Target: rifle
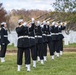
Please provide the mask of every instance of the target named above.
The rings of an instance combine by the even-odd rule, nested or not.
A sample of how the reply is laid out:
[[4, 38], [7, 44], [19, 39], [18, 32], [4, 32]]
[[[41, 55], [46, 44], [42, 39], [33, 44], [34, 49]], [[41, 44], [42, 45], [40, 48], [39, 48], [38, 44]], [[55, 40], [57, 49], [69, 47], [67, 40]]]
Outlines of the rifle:
[[[50, 14], [48, 12], [46, 13], [41, 15], [35, 18], [35, 20], [37, 20], [44, 16], [45, 15]], [[26, 23], [29, 24], [30, 24], [31, 20], [30, 20]]]

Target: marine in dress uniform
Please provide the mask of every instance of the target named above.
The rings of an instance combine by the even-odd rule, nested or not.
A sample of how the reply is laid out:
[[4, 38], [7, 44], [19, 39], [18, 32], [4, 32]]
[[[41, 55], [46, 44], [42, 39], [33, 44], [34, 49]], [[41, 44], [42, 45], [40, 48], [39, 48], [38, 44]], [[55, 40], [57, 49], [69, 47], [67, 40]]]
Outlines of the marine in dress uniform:
[[32, 20], [31, 27], [29, 27], [29, 32], [30, 44], [31, 53], [33, 62], [33, 67], [36, 68], [36, 64], [37, 56], [36, 46], [35, 41], [35, 21], [33, 17]]
[[16, 29], [16, 31], [18, 35], [18, 40], [17, 49], [18, 47], [17, 57], [18, 71], [20, 71], [22, 63], [23, 53], [24, 51], [25, 55], [25, 63], [27, 66], [27, 71], [30, 71], [30, 55], [29, 42], [30, 42], [29, 39], [28, 34], [29, 36], [29, 30], [27, 26], [26, 25], [25, 23], [24, 25], [23, 19], [21, 19], [18, 21], [19, 25]]
[[40, 21], [37, 21], [37, 26], [35, 28], [35, 35], [36, 47], [38, 60], [40, 57], [41, 64], [44, 64], [43, 55], [43, 45], [42, 32], [42, 28], [40, 24]]
[[56, 22], [56, 24], [58, 28], [57, 39], [57, 48], [55, 52], [56, 56], [59, 57], [60, 49], [59, 50], [60, 46], [60, 40], [64, 37], [60, 35], [62, 34], [60, 33], [61, 31], [60, 27], [58, 22]]
[[51, 50], [52, 59], [54, 59], [54, 56], [55, 50], [57, 54], [56, 54], [58, 58], [59, 56], [58, 43], [58, 26], [56, 22], [53, 22], [51, 28], [51, 36], [52, 40], [51, 47], [52, 45]]
[[46, 31], [47, 41], [48, 49], [49, 47], [50, 57], [51, 55], [53, 60], [54, 57], [52, 55], [52, 43], [51, 32], [51, 28], [50, 23], [51, 22], [47, 21]]
[[1, 49], [0, 54], [1, 62], [5, 62], [5, 58], [4, 60], [6, 52], [7, 48], [7, 46], [9, 43], [8, 37], [7, 28], [6, 22], [2, 22], [1, 25]]
[[60, 54], [61, 55], [62, 55], [63, 49], [63, 41], [64, 35], [63, 37], [62, 31], [65, 30], [66, 26], [66, 23], [64, 23], [64, 26], [62, 22], [61, 22], [59, 26], [59, 36], [58, 34], [59, 39], [58, 44], [59, 46], [58, 47]]
[[46, 26], [46, 21], [43, 21], [43, 25], [42, 30], [43, 34], [42, 32], [43, 45], [43, 53], [44, 61], [46, 61], [47, 51], [47, 39], [46, 32], [46, 28], [47, 24]]

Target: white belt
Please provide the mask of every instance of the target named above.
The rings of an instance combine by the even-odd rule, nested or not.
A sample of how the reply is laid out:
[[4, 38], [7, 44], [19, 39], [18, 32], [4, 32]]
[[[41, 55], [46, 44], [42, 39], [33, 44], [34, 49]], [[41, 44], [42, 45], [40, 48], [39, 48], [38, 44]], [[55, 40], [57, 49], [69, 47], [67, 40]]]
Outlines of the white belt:
[[4, 35], [4, 37], [8, 37], [8, 35]]
[[35, 37], [30, 37], [31, 39], [35, 39]]
[[62, 34], [60, 31], [58, 34]]
[[40, 38], [42, 38], [42, 36], [37, 36]]
[[23, 38], [30, 38], [27, 36], [19, 36], [18, 39]]
[[45, 36], [47, 35], [45, 34], [41, 34]]
[[42, 38], [42, 36], [36, 36], [34, 37]]
[[47, 36], [51, 36], [49, 33]]
[[58, 33], [51, 33], [51, 35], [58, 35]]

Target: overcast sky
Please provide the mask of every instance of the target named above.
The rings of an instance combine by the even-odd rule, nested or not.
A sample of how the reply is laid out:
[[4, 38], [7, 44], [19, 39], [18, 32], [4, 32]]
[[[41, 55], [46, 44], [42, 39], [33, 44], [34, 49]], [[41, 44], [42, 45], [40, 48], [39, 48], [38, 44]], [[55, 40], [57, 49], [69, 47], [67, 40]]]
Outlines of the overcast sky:
[[28, 10], [33, 9], [47, 10], [54, 10], [52, 6], [52, 4], [56, 1], [54, 0], [0, 0], [0, 3], [3, 3], [3, 7], [8, 11], [8, 10], [17, 9], [30, 9]]

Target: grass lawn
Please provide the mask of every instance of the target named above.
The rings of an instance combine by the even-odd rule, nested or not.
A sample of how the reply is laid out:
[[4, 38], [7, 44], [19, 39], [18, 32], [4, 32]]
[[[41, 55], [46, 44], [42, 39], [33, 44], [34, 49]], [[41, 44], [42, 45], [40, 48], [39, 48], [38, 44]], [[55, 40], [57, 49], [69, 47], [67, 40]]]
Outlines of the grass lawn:
[[6, 62], [5, 63], [1, 63], [0, 61], [0, 75], [76, 75], [76, 53], [68, 52], [70, 53], [65, 52], [64, 55], [59, 58], [56, 58], [55, 56], [55, 60], [51, 60], [51, 58], [48, 53], [47, 59], [47, 63], [46, 61], [44, 65], [41, 65], [40, 62], [37, 62], [37, 67], [35, 70], [32, 66], [32, 63], [31, 66], [31, 72], [27, 72], [24, 64], [23, 64], [20, 72], [17, 72], [16, 56], [16, 54], [8, 55], [7, 53], [6, 58]]
[[7, 48], [7, 50], [17, 50], [17, 47], [14, 47], [14, 44], [10, 45], [8, 45]]
[[76, 48], [76, 43], [72, 43], [74, 44], [64, 45], [64, 48]]

